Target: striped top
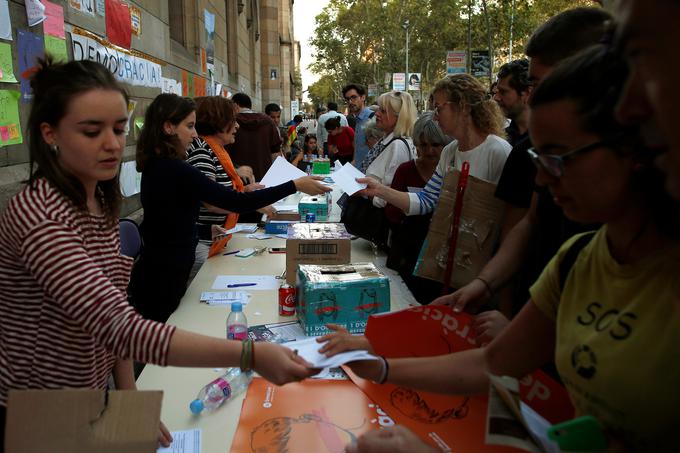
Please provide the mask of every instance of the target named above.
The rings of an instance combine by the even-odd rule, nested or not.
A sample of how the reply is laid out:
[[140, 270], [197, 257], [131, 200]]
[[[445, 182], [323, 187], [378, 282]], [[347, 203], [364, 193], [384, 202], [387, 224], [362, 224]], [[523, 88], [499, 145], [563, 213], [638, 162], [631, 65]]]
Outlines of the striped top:
[[68, 200], [45, 180], [39, 179], [31, 189], [26, 187], [12, 199], [0, 217], [0, 405], [5, 406], [9, 389], [105, 388], [117, 356], [165, 366], [171, 338], [175, 328], [144, 319], [128, 304], [125, 292], [133, 260], [121, 255], [118, 225], [109, 225], [103, 217], [76, 210]]
[[[193, 140], [187, 152], [187, 162], [199, 170], [209, 178], [217, 182], [225, 187], [232, 188], [232, 181], [222, 166], [214, 152], [210, 148], [207, 142], [198, 137]], [[211, 226], [214, 225], [223, 226], [226, 219], [226, 214], [220, 214], [209, 211], [201, 204], [198, 220], [196, 223], [198, 234], [200, 240], [208, 243], [212, 243]]]

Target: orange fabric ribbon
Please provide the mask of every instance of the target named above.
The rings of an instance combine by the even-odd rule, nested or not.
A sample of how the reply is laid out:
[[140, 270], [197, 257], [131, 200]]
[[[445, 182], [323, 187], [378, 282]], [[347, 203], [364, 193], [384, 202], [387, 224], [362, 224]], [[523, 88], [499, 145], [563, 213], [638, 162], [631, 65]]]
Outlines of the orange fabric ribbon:
[[[207, 143], [230, 178], [234, 189], [238, 192], [244, 192], [244, 185], [240, 177], [237, 173], [230, 156], [221, 144], [211, 137], [199, 137]], [[208, 254], [208, 258], [216, 255], [222, 251], [233, 235], [229, 235], [213, 240]], [[223, 227], [227, 230], [232, 228], [237, 224], [239, 215], [238, 213], [228, 213]]]

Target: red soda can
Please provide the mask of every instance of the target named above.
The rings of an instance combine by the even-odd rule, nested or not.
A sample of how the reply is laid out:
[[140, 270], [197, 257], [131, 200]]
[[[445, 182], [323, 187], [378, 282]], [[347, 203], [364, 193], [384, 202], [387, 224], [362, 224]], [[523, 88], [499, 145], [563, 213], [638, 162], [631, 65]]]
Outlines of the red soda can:
[[295, 314], [295, 299], [296, 289], [288, 284], [284, 283], [279, 289], [279, 316], [291, 316]]

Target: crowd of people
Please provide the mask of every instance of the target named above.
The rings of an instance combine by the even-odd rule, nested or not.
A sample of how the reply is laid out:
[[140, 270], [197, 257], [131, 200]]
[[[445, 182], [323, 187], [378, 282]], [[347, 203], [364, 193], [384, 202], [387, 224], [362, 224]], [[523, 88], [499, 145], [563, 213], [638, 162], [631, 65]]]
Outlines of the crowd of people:
[[[7, 400], [10, 389], [106, 388], [111, 375], [118, 389], [135, 389], [133, 361], [163, 365], [252, 369], [277, 385], [300, 380], [318, 372], [290, 350], [277, 344], [229, 341], [190, 333], [166, 324], [201, 264], [224, 248], [235, 223], [273, 213], [271, 204], [295, 192], [317, 195], [331, 190], [312, 175], [266, 189], [258, 183], [278, 155], [304, 170], [317, 155], [352, 164], [365, 174], [366, 189], [345, 201], [344, 222], [359, 232], [371, 212], [370, 239], [386, 249], [388, 266], [398, 271], [420, 304], [444, 304], [473, 313], [479, 348], [436, 357], [352, 362], [349, 366], [361, 377], [444, 394], [472, 395], [488, 392], [489, 373], [519, 377], [553, 363], [578, 413], [596, 416], [615, 451], [669, 451], [673, 448], [678, 398], [680, 333], [679, 284], [674, 277], [680, 263], [680, 145], [673, 128], [676, 73], [667, 56], [680, 41], [673, 19], [680, 18], [680, 4], [672, 0], [621, 0], [614, 18], [601, 8], [575, 8], [552, 17], [530, 36], [525, 58], [505, 63], [491, 89], [469, 74], [449, 74], [433, 86], [430, 109], [419, 114], [409, 92], [389, 91], [368, 105], [365, 87], [352, 82], [342, 89], [347, 116], [332, 101], [317, 121], [316, 135], [302, 126], [302, 116], [280, 128], [281, 107], [269, 103], [262, 113], [255, 111], [249, 96], [187, 98], [161, 93], [147, 108], [136, 151], [136, 166], [142, 174], [143, 250], [137, 260], [120, 255], [118, 220], [121, 202], [118, 174], [125, 144], [128, 95], [103, 65], [86, 61], [56, 63], [47, 56], [32, 75], [33, 98], [28, 127], [31, 173], [26, 185], [10, 202], [0, 219], [0, 434], [4, 433]], [[474, 279], [442, 296], [435, 284], [412, 275], [447, 176], [468, 167], [472, 176], [496, 187], [494, 198], [501, 201], [496, 250]], [[348, 452], [428, 452], [437, 451], [403, 427], [368, 432], [347, 448]], [[334, 332], [319, 339], [328, 355], [351, 349], [372, 349], [368, 340], [332, 326]], [[158, 440], [165, 446], [172, 439], [163, 425]]]

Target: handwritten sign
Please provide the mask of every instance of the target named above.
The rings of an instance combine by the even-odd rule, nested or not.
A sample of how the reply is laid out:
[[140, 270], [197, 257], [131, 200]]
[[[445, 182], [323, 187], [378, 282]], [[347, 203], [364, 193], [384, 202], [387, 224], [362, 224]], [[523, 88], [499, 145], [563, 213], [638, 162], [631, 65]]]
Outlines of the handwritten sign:
[[11, 45], [6, 43], [0, 43], [0, 82], [11, 83], [17, 83], [17, 80], [14, 75], [12, 58]]
[[23, 143], [18, 107], [18, 102], [20, 95], [20, 91], [10, 90], [0, 90], [0, 146], [19, 144]]

